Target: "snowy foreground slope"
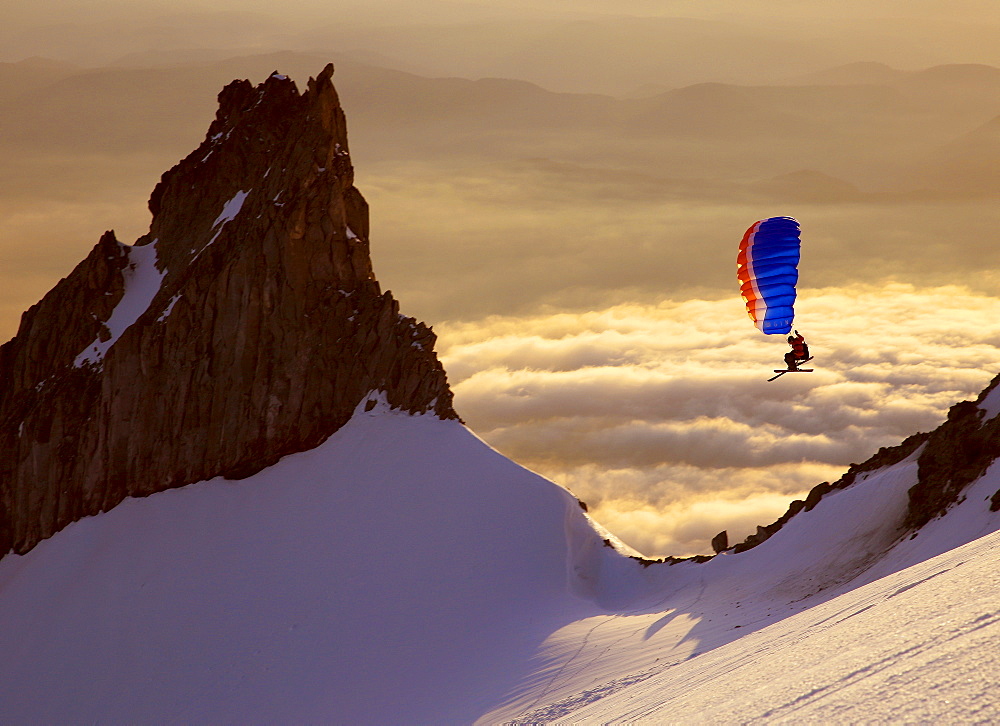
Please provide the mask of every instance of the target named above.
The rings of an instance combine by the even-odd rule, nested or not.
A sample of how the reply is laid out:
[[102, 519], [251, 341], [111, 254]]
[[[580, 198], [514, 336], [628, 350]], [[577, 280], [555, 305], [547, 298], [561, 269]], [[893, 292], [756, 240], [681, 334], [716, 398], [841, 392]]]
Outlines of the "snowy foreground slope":
[[873, 720], [996, 720], [1000, 714], [992, 689], [1000, 676], [1000, 534], [1000, 519], [985, 501], [1000, 485], [996, 466], [967, 491], [965, 500], [910, 540], [894, 541], [917, 466], [913, 458], [861, 477], [852, 487], [832, 493], [757, 548], [702, 563], [640, 565], [605, 546], [571, 495], [490, 450], [458, 422], [361, 406], [350, 423], [313, 451], [296, 454], [244, 481], [214, 480], [126, 502], [106, 514], [78, 521], [25, 555], [0, 560], [0, 722], [314, 723], [687, 722], [737, 722], [759, 719]]
[[965, 500], [913, 537], [896, 542], [895, 526], [905, 515], [908, 488], [915, 482], [918, 451], [899, 464], [861, 476], [854, 485], [826, 496], [812, 512], [800, 514], [764, 543], [742, 554], [723, 554], [706, 563], [646, 568], [655, 595], [612, 613], [582, 619], [551, 635], [540, 652], [544, 660], [527, 686], [480, 720], [484, 723], [519, 721], [527, 723], [692, 722], [732, 723], [779, 718], [848, 722], [946, 717], [955, 720], [1000, 719], [1000, 698], [993, 692], [1000, 675], [1000, 517], [989, 510], [989, 498], [1000, 485], [1000, 467], [995, 466], [967, 490]]
[[[521, 716], [526, 723], [558, 721], [569, 723], [740, 723], [755, 722], [826, 723], [996, 723], [1000, 716], [1000, 699], [994, 691], [1000, 675], [1000, 532], [994, 534], [795, 614], [772, 609], [774, 624], [673, 666], [657, 664], [599, 683], [558, 703], [548, 703]], [[666, 647], [669, 659], [686, 650], [694, 655], [706, 642], [682, 640]], [[642, 630], [646, 636], [655, 632], [656, 623]]]
[[[577, 501], [565, 491], [500, 456], [456, 422], [389, 411], [384, 404], [367, 413], [359, 410], [352, 421], [315, 450], [292, 455], [247, 480], [215, 480], [124, 502], [108, 513], [78, 521], [23, 556], [7, 556], [0, 564], [0, 723], [136, 722], [237, 723], [468, 723], [493, 706], [527, 668], [537, 647], [551, 632], [599, 611], [593, 603], [570, 592], [568, 582], [583, 588], [602, 560], [612, 567], [633, 563], [616, 555], [586, 523]], [[585, 566], [578, 577], [568, 572], [575, 560]]]

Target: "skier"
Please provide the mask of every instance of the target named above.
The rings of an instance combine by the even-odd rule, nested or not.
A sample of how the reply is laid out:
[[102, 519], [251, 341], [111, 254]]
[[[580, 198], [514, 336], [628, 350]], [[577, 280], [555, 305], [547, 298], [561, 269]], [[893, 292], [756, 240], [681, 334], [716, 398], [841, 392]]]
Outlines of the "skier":
[[786, 366], [789, 371], [793, 371], [797, 369], [798, 363], [811, 359], [808, 346], [799, 331], [795, 330], [795, 336], [790, 335], [787, 340], [792, 347], [792, 350], [785, 354], [784, 359]]

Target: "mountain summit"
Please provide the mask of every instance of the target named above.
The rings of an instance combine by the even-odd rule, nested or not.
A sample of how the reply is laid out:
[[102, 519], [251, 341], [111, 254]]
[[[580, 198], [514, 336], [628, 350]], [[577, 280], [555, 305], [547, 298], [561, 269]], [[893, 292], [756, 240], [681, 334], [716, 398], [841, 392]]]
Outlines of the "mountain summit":
[[427, 326], [400, 314], [397, 301], [376, 282], [369, 253], [368, 205], [354, 185], [345, 121], [328, 65], [301, 94], [291, 79], [275, 73], [255, 88], [247, 80], [231, 82], [220, 92], [218, 113], [201, 145], [162, 177], [148, 201], [153, 216], [149, 232], [128, 247], [107, 231], [84, 261], [23, 316], [17, 335], [0, 350], [0, 553], [22, 553], [74, 520], [109, 509], [128, 496], [140, 496], [218, 476], [245, 478], [288, 454], [313, 448], [345, 424], [370, 392], [381, 391], [391, 407], [456, 419], [446, 375], [433, 350], [435, 336]]

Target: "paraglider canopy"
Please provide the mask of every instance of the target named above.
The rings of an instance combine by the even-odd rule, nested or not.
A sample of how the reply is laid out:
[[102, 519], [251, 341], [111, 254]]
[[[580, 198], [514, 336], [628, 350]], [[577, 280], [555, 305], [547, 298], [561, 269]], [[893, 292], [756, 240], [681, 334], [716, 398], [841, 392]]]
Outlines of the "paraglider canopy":
[[749, 316], [759, 330], [766, 334], [787, 334], [792, 330], [800, 253], [800, 230], [798, 222], [790, 217], [772, 217], [755, 223], [746, 231], [740, 244], [737, 260], [737, 275]]

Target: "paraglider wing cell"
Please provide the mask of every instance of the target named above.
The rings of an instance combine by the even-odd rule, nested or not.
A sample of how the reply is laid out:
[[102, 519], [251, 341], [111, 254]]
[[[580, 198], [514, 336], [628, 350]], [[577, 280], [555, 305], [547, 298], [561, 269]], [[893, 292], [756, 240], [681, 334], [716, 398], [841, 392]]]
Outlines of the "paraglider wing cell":
[[746, 303], [747, 311], [757, 328], [766, 334], [786, 334], [790, 332], [793, 324], [800, 251], [800, 229], [797, 221], [789, 217], [773, 217], [753, 224], [746, 232], [740, 244], [737, 262], [737, 276], [741, 286], [741, 294]]

